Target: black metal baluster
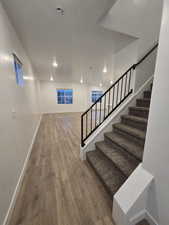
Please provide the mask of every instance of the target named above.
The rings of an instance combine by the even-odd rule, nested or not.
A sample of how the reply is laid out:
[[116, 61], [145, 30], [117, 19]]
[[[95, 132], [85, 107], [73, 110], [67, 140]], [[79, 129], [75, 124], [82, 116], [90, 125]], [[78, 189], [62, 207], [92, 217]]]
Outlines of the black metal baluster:
[[125, 84], [124, 97], [126, 96], [126, 92], [127, 80], [128, 72], [125, 77]]
[[98, 124], [101, 124], [101, 109], [102, 97], [100, 100], [100, 123]]
[[123, 78], [122, 76], [121, 85], [121, 89], [120, 102], [122, 100], [123, 90]]
[[118, 103], [119, 91], [119, 81], [117, 84], [117, 89], [116, 102], [116, 107]]
[[106, 104], [106, 96], [105, 94], [104, 106], [104, 118], [105, 120], [105, 116]]
[[114, 97], [115, 87], [114, 85], [113, 90], [112, 103], [112, 111], [114, 108]]
[[132, 68], [130, 71], [129, 77], [128, 90], [128, 94], [130, 92], [130, 88], [131, 78]]
[[92, 131], [92, 107], [91, 109], [91, 133]]
[[97, 125], [97, 104], [96, 102], [95, 111], [95, 129]]
[[109, 115], [110, 105], [110, 91], [112, 90], [109, 90], [109, 94], [108, 103], [108, 113]]
[[86, 113], [86, 138], [88, 134], [88, 113]]
[[81, 146], [84, 147], [84, 144], [83, 139], [84, 141], [83, 136], [83, 115], [81, 118]]

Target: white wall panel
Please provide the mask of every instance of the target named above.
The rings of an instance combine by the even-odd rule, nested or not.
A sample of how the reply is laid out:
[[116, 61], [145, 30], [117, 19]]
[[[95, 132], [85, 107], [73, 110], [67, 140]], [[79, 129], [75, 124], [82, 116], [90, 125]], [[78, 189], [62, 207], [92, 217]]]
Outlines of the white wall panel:
[[1, 133], [0, 138], [0, 223], [1, 225], [6, 214], [15, 188], [21, 172], [34, 133], [39, 117], [39, 110], [37, 106], [37, 89], [38, 81], [26, 81], [25, 86], [23, 87], [18, 87], [16, 83], [14, 70], [12, 53], [15, 52], [24, 64], [24, 76], [34, 76], [31, 65], [19, 40], [0, 2], [0, 75], [0, 129]]

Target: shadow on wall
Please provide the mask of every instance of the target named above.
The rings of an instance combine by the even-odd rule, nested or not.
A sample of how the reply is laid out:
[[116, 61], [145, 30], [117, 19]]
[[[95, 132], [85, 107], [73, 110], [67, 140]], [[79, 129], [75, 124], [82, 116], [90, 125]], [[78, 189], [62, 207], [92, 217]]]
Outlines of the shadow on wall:
[[147, 59], [140, 64], [136, 69], [135, 80], [135, 91], [137, 91], [145, 82], [147, 80], [153, 75], [154, 75], [156, 63], [157, 54], [158, 48], [150, 54]]

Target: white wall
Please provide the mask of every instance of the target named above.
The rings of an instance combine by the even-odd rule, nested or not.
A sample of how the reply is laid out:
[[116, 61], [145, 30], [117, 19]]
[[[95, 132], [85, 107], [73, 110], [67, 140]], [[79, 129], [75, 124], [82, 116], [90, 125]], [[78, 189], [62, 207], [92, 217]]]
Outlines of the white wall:
[[155, 70], [156, 60], [158, 49], [155, 49], [141, 64], [136, 67], [135, 74], [135, 91], [137, 91], [140, 87], [141, 86], [152, 76], [154, 75]]
[[[114, 71], [115, 76], [115, 80], [116, 80], [121, 76], [134, 64], [138, 62], [140, 58], [138, 58], [138, 50], [139, 46], [138, 45], [138, 41], [136, 41], [131, 44], [116, 54], [114, 58], [115, 58], [115, 73]], [[157, 49], [155, 49], [140, 65], [139, 64], [133, 72], [132, 70], [132, 83], [135, 91], [138, 91], [141, 86], [152, 76], [153, 76], [155, 69], [156, 59], [157, 53]], [[152, 48], [148, 48], [150, 49], [146, 51], [144, 55], [146, 55], [146, 53]], [[153, 44], [152, 47], [154, 47]]]
[[130, 67], [137, 62], [138, 54], [138, 43], [139, 42], [135, 41], [131, 43], [131, 44], [124, 48], [120, 51], [114, 55], [114, 59], [115, 69], [114, 68], [115, 80], [116, 80], [126, 72], [129, 68]]
[[144, 154], [143, 163], [144, 168], [146, 169], [155, 176], [155, 181], [154, 186], [151, 190], [147, 208], [151, 215], [157, 220], [159, 225], [169, 225], [169, 148], [169, 108], [168, 100], [169, 92], [169, 65], [168, 61], [169, 57], [169, 7], [169, 0], [164, 0], [164, 7], [163, 11], [162, 24], [159, 41], [159, 47], [157, 59], [157, 62], [154, 79], [152, 97], [149, 118], [147, 134]]
[[[39, 119], [39, 114], [37, 104], [37, 81], [27, 81], [23, 88], [19, 87], [16, 85], [12, 53], [15, 52], [24, 64], [24, 76], [33, 76], [33, 71], [31, 65], [17, 36], [3, 8], [1, 2], [0, 5], [0, 77], [0, 103], [1, 107], [0, 114], [0, 128], [1, 132], [0, 139], [0, 224], [2, 224], [8, 209], [15, 188], [23, 166], [33, 135], [36, 126]], [[12, 111], [17, 112], [12, 114]]]
[[[103, 90], [104, 92], [104, 88], [102, 88], [95, 86], [89, 86], [84, 84], [70, 83], [63, 83], [53, 82], [41, 81], [40, 84], [40, 103], [41, 111], [44, 113], [73, 112], [82, 112], [86, 110], [92, 104], [91, 99], [91, 91], [94, 90]], [[73, 104], [66, 105], [62, 104], [57, 104], [57, 98], [56, 89], [67, 89], [65, 88], [72, 89], [73, 89]]]
[[161, 0], [128, 0], [122, 1], [124, 0], [118, 0], [113, 6], [108, 13], [103, 19], [101, 23], [103, 26], [109, 29], [130, 35], [131, 36], [137, 38], [139, 38], [139, 56], [140, 56], [144, 55], [148, 48], [152, 46], [152, 44], [158, 40], [159, 33], [161, 20], [162, 6], [163, 1]]

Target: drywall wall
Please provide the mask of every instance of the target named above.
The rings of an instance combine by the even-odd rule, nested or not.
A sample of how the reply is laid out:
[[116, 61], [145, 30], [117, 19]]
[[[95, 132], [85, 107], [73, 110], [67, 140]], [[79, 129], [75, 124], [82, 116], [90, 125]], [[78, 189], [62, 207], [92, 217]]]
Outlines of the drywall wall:
[[157, 53], [158, 49], [155, 49], [141, 64], [136, 67], [135, 74], [135, 91], [137, 91], [140, 87], [141, 86], [152, 76], [154, 75], [155, 68], [156, 62]]
[[[115, 55], [115, 80], [116, 80], [121, 76], [134, 64], [138, 62], [140, 58], [138, 58], [138, 41], [135, 41], [127, 47], [122, 50]], [[140, 65], [139, 64], [133, 72], [132, 70], [132, 81], [134, 84], [134, 88], [135, 92], [138, 91], [141, 86], [153, 75], [154, 75], [156, 61], [157, 51], [159, 49], [155, 49]], [[149, 51], [147, 50], [144, 55]]]
[[161, 21], [162, 5], [162, 0], [128, 0], [122, 1], [124, 0], [118, 0], [112, 7], [108, 13], [103, 19], [100, 23], [106, 28], [123, 33], [124, 33], [136, 38], [139, 38], [139, 56], [140, 56], [144, 55], [147, 50], [152, 44], [158, 40], [159, 33]]
[[[94, 90], [100, 90], [104, 91], [104, 87], [91, 86], [85, 85], [87, 84], [67, 83], [49, 82], [45, 81], [41, 81], [40, 84], [40, 94], [39, 92], [40, 100], [40, 104], [41, 112], [46, 113], [53, 113], [60, 112], [58, 113], [65, 112], [82, 112], [86, 110], [92, 104], [91, 99], [91, 91]], [[72, 89], [73, 91], [73, 104], [65, 105], [67, 104], [58, 104], [57, 101], [57, 94], [56, 90], [58, 89]]]
[[138, 55], [138, 44], [137, 40], [131, 43], [131, 44], [124, 48], [120, 51], [114, 55], [114, 70], [115, 80], [116, 80], [126, 72], [129, 68], [130, 67], [137, 62]]
[[147, 205], [147, 209], [150, 214], [155, 218], [159, 225], [169, 225], [169, 215], [168, 211], [169, 207], [169, 193], [168, 195], [169, 181], [168, 177], [169, 175], [169, 152], [168, 148], [169, 144], [169, 127], [168, 123], [169, 119], [169, 106], [168, 102], [169, 84], [169, 65], [168, 61], [169, 57], [169, 18], [169, 0], [164, 0], [164, 6], [162, 20], [162, 24], [159, 41], [159, 48], [157, 57], [157, 61], [154, 79], [152, 95], [147, 133], [144, 154], [143, 163], [143, 167], [153, 174], [155, 178], [154, 186], [152, 188], [149, 197]]
[[0, 114], [0, 128], [1, 132], [0, 139], [0, 224], [2, 224], [8, 209], [24, 163], [37, 124], [39, 120], [39, 110], [37, 106], [37, 81], [25, 81], [25, 87], [18, 87], [16, 83], [14, 70], [12, 53], [15, 52], [21, 60], [24, 66], [24, 75], [33, 77], [33, 71], [31, 65], [19, 40], [1, 3], [0, 4], [0, 77], [0, 103], [1, 107]]

